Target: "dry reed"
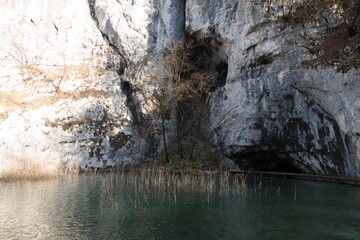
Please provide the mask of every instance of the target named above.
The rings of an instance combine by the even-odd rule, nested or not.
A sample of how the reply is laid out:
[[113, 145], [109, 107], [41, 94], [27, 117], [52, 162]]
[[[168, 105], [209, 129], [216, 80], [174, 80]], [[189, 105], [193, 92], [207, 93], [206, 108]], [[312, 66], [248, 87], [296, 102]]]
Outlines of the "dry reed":
[[[233, 176], [226, 172], [221, 173], [215, 172], [171, 172], [160, 169], [143, 169], [131, 170], [127, 173], [121, 172], [112, 176], [117, 180], [106, 181], [111, 183], [112, 181], [113, 187], [119, 187], [130, 190], [128, 196], [129, 201], [136, 207], [142, 202], [146, 202], [150, 200], [171, 200], [176, 204], [179, 195], [187, 193], [202, 194], [208, 203], [209, 204], [215, 196], [227, 196], [231, 194], [235, 196], [240, 196], [246, 193], [247, 184], [246, 186], [247, 177], [242, 174], [235, 175]], [[112, 191], [112, 187], [107, 190]]]
[[37, 181], [46, 180], [58, 177], [66, 174], [77, 173], [78, 169], [55, 170], [53, 169], [45, 169], [37, 165], [33, 165], [29, 166], [20, 168], [13, 168], [8, 170], [4, 170], [0, 172], [0, 181], [6, 181], [4, 182], [15, 181], [24, 181], [22, 180]]

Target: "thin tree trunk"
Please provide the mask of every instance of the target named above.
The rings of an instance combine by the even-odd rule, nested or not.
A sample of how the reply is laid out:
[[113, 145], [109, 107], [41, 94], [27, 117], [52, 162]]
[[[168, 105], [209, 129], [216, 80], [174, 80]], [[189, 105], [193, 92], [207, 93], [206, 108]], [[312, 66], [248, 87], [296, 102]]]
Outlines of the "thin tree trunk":
[[176, 101], [175, 111], [175, 115], [176, 133], [177, 151], [179, 156], [182, 158], [183, 158], [182, 144], [181, 133], [181, 125], [180, 127], [181, 121], [179, 111], [180, 111], [179, 108], [178, 104]]
[[192, 161], [197, 160], [193, 157], [196, 155], [195, 152], [198, 144], [200, 140], [199, 137], [201, 134], [201, 124], [203, 119], [203, 115], [199, 112], [203, 111], [203, 109], [201, 109], [201, 104], [197, 104], [196, 107], [198, 112], [194, 115], [199, 118], [193, 120], [197, 121], [196, 122], [194, 125], [194, 132], [195, 132], [193, 136], [190, 137], [192, 137], [189, 156], [189, 160]]
[[164, 114], [162, 114], [161, 119], [162, 127], [162, 131], [163, 143], [165, 155], [165, 161], [166, 163], [170, 163], [170, 159], [169, 157], [167, 144], [166, 137], [165, 119], [165, 118]]

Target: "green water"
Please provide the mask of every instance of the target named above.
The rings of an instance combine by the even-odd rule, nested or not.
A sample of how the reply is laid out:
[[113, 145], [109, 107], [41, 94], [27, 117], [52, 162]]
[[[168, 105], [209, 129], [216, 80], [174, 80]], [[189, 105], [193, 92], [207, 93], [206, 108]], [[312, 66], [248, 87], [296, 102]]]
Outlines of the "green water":
[[213, 190], [190, 187], [173, 187], [169, 185], [164, 189], [144, 188], [139, 185], [139, 179], [129, 181], [129, 175], [109, 174], [67, 176], [59, 179], [36, 182], [22, 182], [0, 183], [0, 239], [197, 239], [272, 239], [276, 240], [317, 239], [360, 239], [360, 188], [350, 186], [273, 178], [264, 178], [255, 182], [248, 178], [246, 191], [236, 192], [231, 181], [226, 189], [217, 181]]

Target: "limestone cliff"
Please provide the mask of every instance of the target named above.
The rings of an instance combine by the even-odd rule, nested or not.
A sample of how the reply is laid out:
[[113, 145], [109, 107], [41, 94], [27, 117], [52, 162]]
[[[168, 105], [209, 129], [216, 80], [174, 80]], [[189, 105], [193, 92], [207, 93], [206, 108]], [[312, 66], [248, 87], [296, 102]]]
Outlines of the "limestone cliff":
[[285, 166], [295, 171], [355, 176], [359, 175], [360, 141], [360, 90], [359, 71], [353, 69], [346, 73], [339, 73], [330, 67], [304, 68], [301, 64], [302, 60], [310, 58], [306, 50], [288, 43], [298, 30], [279, 30], [264, 18], [259, 8], [245, 0], [189, 0], [185, 1], [171, 0], [82, 0], [76, 1], [10, 0], [0, 3], [1, 28], [0, 65], [0, 170], [28, 164], [39, 164], [50, 168], [67, 167], [106, 167], [131, 162], [139, 162], [160, 152], [161, 144], [156, 120], [151, 114], [151, 107], [143, 105], [142, 96], [134, 88], [151, 88], [147, 82], [159, 54], [166, 45], [173, 41], [181, 41], [187, 35], [206, 45], [221, 76], [219, 84], [209, 97], [211, 112], [209, 126], [223, 126], [217, 130], [212, 142], [219, 152], [233, 159], [243, 168], [271, 170], [279, 170]]
[[[1, 81], [0, 94], [0, 169], [26, 166], [34, 164], [49, 168], [70, 167], [105, 167], [131, 162], [139, 162], [145, 158], [148, 144], [139, 134], [138, 127], [134, 122], [135, 117], [128, 105], [131, 95], [118, 74], [146, 52], [149, 39], [147, 28], [151, 19], [153, 8], [138, 4], [121, 5], [117, 2], [98, 1], [94, 7], [93, 2], [64, 0], [47, 1], [37, 0], [23, 1], [11, 0], [0, 3], [2, 40], [0, 46]], [[136, 22], [130, 17], [137, 15]], [[99, 31], [103, 27], [107, 28], [103, 31]], [[128, 63], [131, 55], [132, 62]]]
[[210, 97], [211, 107], [211, 120], [214, 124], [224, 120], [223, 116], [227, 115], [225, 127], [219, 130], [214, 140], [218, 145], [218, 150], [237, 161], [239, 165], [245, 168], [275, 170], [285, 165], [301, 172], [346, 175], [359, 175], [360, 142], [359, 138], [360, 126], [358, 121], [360, 114], [358, 106], [360, 92], [359, 71], [352, 70], [345, 74], [336, 72], [333, 68], [318, 67], [315, 71], [301, 66], [302, 59], [310, 58], [306, 51], [288, 42], [297, 33], [295, 29], [284, 31], [278, 29], [263, 17], [259, 8], [246, 1], [200, 1], [194, 0], [187, 3], [187, 30], [205, 38], [214, 38], [221, 43], [219, 51], [223, 52], [228, 63], [228, 74], [225, 86], [216, 90]]

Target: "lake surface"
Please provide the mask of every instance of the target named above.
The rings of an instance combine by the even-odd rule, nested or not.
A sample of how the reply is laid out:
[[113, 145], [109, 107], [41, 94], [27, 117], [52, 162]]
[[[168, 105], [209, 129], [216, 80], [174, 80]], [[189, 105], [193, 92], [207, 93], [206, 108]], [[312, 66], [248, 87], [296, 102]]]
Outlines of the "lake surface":
[[[197, 239], [257, 239], [291, 240], [302, 239], [360, 239], [360, 187], [275, 178], [247, 179], [247, 186], [241, 185], [241, 181], [230, 176], [225, 177], [211, 176], [173, 176], [169, 177], [156, 175], [124, 174], [107, 173], [60, 177], [56, 179], [34, 182], [26, 181], [6, 183], [0, 183], [0, 239]], [[196, 185], [190, 181], [197, 181]]]

